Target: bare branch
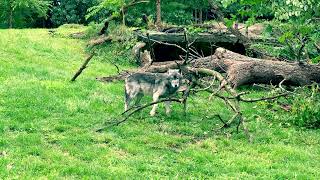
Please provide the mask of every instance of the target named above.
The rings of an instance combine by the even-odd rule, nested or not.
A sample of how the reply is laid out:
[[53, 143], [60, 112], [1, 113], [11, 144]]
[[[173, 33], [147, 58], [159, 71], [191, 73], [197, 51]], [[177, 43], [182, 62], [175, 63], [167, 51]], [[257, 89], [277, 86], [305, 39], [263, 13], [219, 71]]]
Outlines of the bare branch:
[[274, 96], [269, 97], [265, 97], [253, 99], [245, 99], [241, 97], [240, 96], [240, 101], [247, 102], [255, 102], [267, 100], [271, 100], [276, 99], [282, 97], [284, 97], [290, 95], [287, 93], [281, 93], [283, 94], [279, 94]]
[[[185, 52], [186, 54], [187, 50], [176, 44], [173, 44], [165, 42], [155, 40], [151, 38], [150, 37], [150, 41], [156, 42], [156, 43], [165, 45], [172, 46], [176, 47], [180, 49], [184, 52]], [[143, 38], [147, 38], [147, 37], [141, 34], [138, 36], [141, 36]]]
[[[183, 103], [184, 101], [184, 99], [171, 98], [169, 99], [164, 99], [154, 102], [149, 103], [141, 106], [137, 106], [133, 107], [122, 113], [122, 115], [126, 115], [124, 114], [128, 113], [122, 120], [114, 122], [111, 124], [107, 126], [102, 127], [96, 130], [98, 132], [100, 132], [107, 128], [114, 126], [117, 126], [123, 123], [129, 119], [132, 115], [146, 108], [155, 104], [158, 104], [164, 102], [171, 101], [169, 102], [174, 102]], [[130, 112], [131, 111], [133, 112]]]
[[75, 81], [80, 74], [81, 74], [84, 69], [86, 69], [88, 64], [95, 54], [96, 53], [92, 53], [91, 55], [87, 57], [85, 61], [80, 68], [75, 74], [72, 78], [71, 81]]

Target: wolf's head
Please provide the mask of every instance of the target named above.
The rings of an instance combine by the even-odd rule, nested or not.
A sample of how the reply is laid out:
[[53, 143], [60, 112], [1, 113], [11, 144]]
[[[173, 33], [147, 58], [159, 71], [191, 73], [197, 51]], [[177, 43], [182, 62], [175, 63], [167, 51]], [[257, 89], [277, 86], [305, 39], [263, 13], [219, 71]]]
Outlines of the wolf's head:
[[168, 69], [168, 72], [167, 72], [171, 86], [174, 88], [179, 88], [181, 83], [182, 77], [182, 76], [178, 69]]

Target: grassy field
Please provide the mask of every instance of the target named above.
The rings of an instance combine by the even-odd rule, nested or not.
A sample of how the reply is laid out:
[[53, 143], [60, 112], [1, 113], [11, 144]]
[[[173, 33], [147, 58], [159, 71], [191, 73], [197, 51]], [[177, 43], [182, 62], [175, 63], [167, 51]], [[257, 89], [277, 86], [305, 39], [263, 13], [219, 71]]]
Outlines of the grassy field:
[[[69, 80], [85, 58], [84, 41], [66, 38], [62, 36], [51, 37], [46, 30], [0, 30], [0, 179], [61, 178], [75, 179], [82, 178], [94, 179], [117, 178], [133, 178], [140, 179], [149, 177], [177, 179], [194, 177], [202, 179], [212, 177], [219, 179], [317, 179], [320, 175], [320, 131], [280, 126], [280, 120], [288, 115], [283, 112], [270, 112], [266, 109], [258, 109], [259, 104], [244, 105], [245, 112], [250, 130], [254, 137], [254, 144], [249, 144], [243, 133], [230, 135], [227, 131], [218, 133], [213, 131], [221, 122], [211, 116], [217, 113], [229, 118], [228, 110], [222, 109], [222, 102], [216, 101], [210, 102], [200, 96], [192, 98], [186, 119], [182, 113], [181, 105], [174, 105], [174, 112], [169, 118], [165, 114], [163, 108], [159, 109], [160, 113], [154, 118], [148, 117], [148, 110], [144, 111], [120, 126], [110, 128], [100, 133], [94, 131], [95, 129], [118, 117], [123, 109], [123, 83], [103, 84], [95, 80], [96, 76], [116, 73], [116, 69], [105, 61], [115, 57], [94, 58], [90, 65], [76, 82], [70, 84]], [[277, 121], [270, 118], [272, 114], [279, 117]]]

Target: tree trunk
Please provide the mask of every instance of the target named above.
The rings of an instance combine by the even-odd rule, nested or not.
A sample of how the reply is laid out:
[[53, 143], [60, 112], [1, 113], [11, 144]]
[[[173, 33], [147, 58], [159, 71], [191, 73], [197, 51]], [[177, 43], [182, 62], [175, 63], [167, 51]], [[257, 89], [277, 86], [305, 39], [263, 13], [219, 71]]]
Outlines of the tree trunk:
[[198, 12], [196, 8], [194, 11], [194, 21], [196, 25], [198, 22]]
[[[279, 84], [283, 79], [285, 84], [296, 86], [301, 86], [310, 84], [314, 82], [320, 83], [320, 65], [303, 64], [286, 62], [284, 61], [278, 61], [268, 60], [253, 58], [238, 54], [228, 50], [222, 48], [218, 48], [213, 55], [203, 58], [195, 60], [189, 65], [196, 68], [205, 68], [215, 70], [226, 74], [227, 80], [232, 84], [234, 88], [242, 85], [258, 83], [263, 84]], [[171, 62], [167, 64], [161, 63], [158, 64], [156, 63], [146, 69], [145, 71], [152, 72], [165, 72], [169, 68], [178, 68], [177, 62]]]
[[293, 63], [282, 61], [278, 61], [268, 60], [253, 58], [238, 54], [222, 48], [218, 48], [215, 52], [213, 56], [211, 56], [196, 60], [191, 66], [198, 67], [203, 67], [216, 70], [222, 72], [226, 72], [227, 76], [226, 75], [227, 79], [235, 88], [241, 85], [258, 83], [265, 84], [277, 84], [284, 80], [284, 83], [289, 85], [300, 86], [311, 84], [313, 82], [320, 83], [320, 66], [318, 65], [305, 64]]
[[161, 26], [161, 0], [156, 0], [156, 24], [157, 26]]
[[[189, 34], [188, 38], [190, 42], [199, 42], [216, 43], [220, 42], [233, 43], [244, 43], [242, 40], [230, 33], [226, 32], [223, 29], [221, 30], [214, 31], [210, 33], [205, 33]], [[163, 42], [176, 43], [182, 43], [185, 41], [184, 37], [184, 33], [168, 33], [168, 31], [166, 32], [149, 32], [150, 38], [150, 39], [159, 41]], [[266, 39], [257, 34], [256, 36], [254, 35], [253, 34], [251, 38], [250, 36], [250, 41], [255, 42], [261, 42], [276, 43], [277, 41], [276, 39], [270, 38]], [[142, 31], [137, 31], [134, 33], [138, 36], [138, 40], [146, 42], [148, 41], [146, 34], [141, 32]]]
[[122, 22], [124, 26], [126, 25], [125, 20], [125, 15], [126, 11], [125, 13], [124, 8], [123, 5], [121, 9], [122, 13]]
[[10, 30], [13, 26], [13, 9], [12, 4], [8, 5], [10, 6], [9, 9], [10, 7], [9, 12], [9, 20], [8, 21]]
[[203, 22], [203, 11], [204, 10], [200, 9], [199, 16], [199, 23], [202, 24]]

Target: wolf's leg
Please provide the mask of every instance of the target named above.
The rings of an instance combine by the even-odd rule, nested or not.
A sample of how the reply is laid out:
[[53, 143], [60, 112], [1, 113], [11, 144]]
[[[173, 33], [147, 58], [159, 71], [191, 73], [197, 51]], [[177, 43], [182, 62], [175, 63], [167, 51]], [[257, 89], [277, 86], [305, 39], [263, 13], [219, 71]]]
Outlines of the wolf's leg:
[[[153, 102], [155, 102], [159, 100], [160, 95], [161, 94], [157, 92], [153, 94]], [[153, 116], [155, 115], [157, 106], [158, 106], [158, 104], [154, 104], [152, 110], [150, 111], [150, 115]]]
[[170, 106], [171, 102], [170, 101], [166, 101], [165, 104], [166, 113], [167, 115], [170, 114], [171, 111]]
[[140, 93], [138, 94], [137, 94], [135, 102], [135, 106], [138, 106], [139, 105], [141, 100], [144, 95]]
[[127, 83], [125, 86], [125, 111], [127, 111], [129, 109], [130, 105], [130, 104], [132, 100], [135, 96], [135, 91], [133, 90], [132, 89]]
[[131, 102], [131, 98], [126, 92], [125, 97], [125, 110], [126, 112], [129, 108], [130, 102]]

